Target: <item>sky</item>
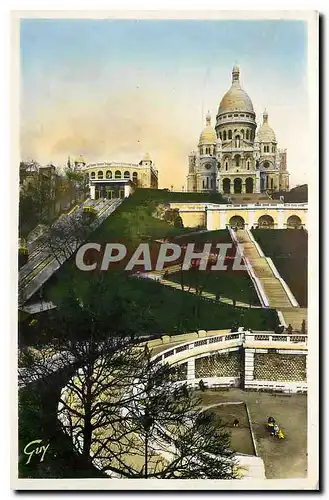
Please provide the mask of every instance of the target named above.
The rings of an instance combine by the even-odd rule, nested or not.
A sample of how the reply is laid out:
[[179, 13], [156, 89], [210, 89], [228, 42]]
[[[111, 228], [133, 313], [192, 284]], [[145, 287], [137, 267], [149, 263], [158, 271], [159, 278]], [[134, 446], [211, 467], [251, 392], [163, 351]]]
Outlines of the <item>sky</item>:
[[291, 186], [305, 183], [310, 169], [307, 69], [307, 24], [302, 21], [280, 20], [258, 21], [196, 20], [127, 20], [49, 19], [22, 19], [20, 30], [20, 139], [22, 160], [34, 159], [42, 164], [53, 163], [57, 166], [64, 166], [68, 157], [82, 154], [87, 162], [104, 161], [124, 161], [137, 163], [147, 151], [159, 171], [159, 187], [171, 187], [180, 190], [186, 186], [189, 151], [196, 149], [207, 111], [211, 113], [213, 126], [220, 101], [231, 85], [231, 72], [234, 64], [239, 64], [241, 85], [251, 98], [255, 109], [257, 122], [261, 123], [264, 107], [268, 112], [270, 126], [274, 129], [280, 148], [287, 148], [287, 165], [291, 175]]

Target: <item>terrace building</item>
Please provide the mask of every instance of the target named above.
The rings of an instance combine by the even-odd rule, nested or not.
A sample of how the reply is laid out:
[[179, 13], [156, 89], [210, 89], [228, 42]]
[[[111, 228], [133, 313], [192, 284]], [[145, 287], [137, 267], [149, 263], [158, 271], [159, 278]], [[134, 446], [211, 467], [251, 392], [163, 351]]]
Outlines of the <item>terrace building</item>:
[[117, 198], [121, 199], [130, 195], [136, 187], [158, 189], [158, 171], [155, 167], [149, 154], [147, 153], [138, 164], [119, 162], [105, 162], [87, 163], [82, 156], [78, 156], [72, 162], [69, 158], [68, 166], [74, 170], [83, 172], [87, 176], [91, 199], [106, 198], [108, 199]]
[[275, 133], [269, 124], [267, 110], [263, 114], [263, 123], [257, 131], [256, 117], [252, 101], [248, 95], [242, 88], [240, 82], [240, 69], [234, 65], [232, 73], [232, 85], [221, 101], [218, 109], [215, 128], [212, 127], [210, 113], [206, 117], [206, 125], [200, 136], [197, 151], [193, 151], [189, 156], [189, 169], [187, 179], [187, 191], [205, 192], [214, 191], [230, 194], [259, 193], [289, 190], [289, 174], [287, 170], [287, 154], [286, 150], [279, 149]]

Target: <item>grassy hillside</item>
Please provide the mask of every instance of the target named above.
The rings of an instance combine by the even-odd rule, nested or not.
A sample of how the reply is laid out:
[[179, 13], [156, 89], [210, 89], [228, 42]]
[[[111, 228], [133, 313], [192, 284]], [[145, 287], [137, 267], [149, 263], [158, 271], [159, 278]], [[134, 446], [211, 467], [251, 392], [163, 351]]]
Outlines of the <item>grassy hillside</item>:
[[279, 272], [290, 288], [296, 299], [301, 307], [307, 307], [308, 254], [307, 248], [308, 244], [307, 232], [303, 230], [291, 229], [277, 230], [255, 229], [253, 235], [262, 248], [266, 256], [271, 257]]
[[[76, 267], [74, 258], [70, 258], [49, 281], [44, 288], [44, 297], [58, 304], [65, 300], [67, 290], [71, 290], [77, 297], [86, 299], [91, 292], [91, 281], [100, 278], [106, 283], [106, 292], [98, 292], [93, 289], [92, 293], [97, 295], [97, 301], [103, 308], [103, 315], [112, 316], [111, 308], [118, 300], [125, 304], [125, 318], [119, 318], [124, 327], [137, 333], [178, 332], [192, 331], [198, 328], [210, 329], [229, 328], [235, 324], [244, 325], [253, 329], [275, 328], [276, 314], [267, 310], [239, 310], [229, 306], [213, 304], [205, 300], [180, 291], [168, 289], [158, 283], [129, 277], [128, 273], [123, 271], [123, 266], [126, 262], [106, 272], [82, 272]], [[142, 242], [149, 242], [156, 255], [159, 244], [153, 240], [160, 238], [166, 238], [182, 244], [187, 241], [197, 242], [202, 244], [207, 241], [218, 242], [230, 242], [228, 231], [220, 231], [192, 234], [190, 230], [172, 226], [153, 216], [157, 203], [174, 195], [175, 193], [145, 189], [137, 191], [134, 195], [124, 201], [120, 207], [90, 236], [89, 241], [101, 243], [118, 242], [125, 244], [131, 252]], [[249, 286], [249, 277], [236, 273], [229, 278], [224, 278], [220, 290], [221, 294], [248, 302], [251, 296], [256, 304], [254, 295]], [[136, 310], [143, 310], [145, 321], [137, 321], [134, 317]]]

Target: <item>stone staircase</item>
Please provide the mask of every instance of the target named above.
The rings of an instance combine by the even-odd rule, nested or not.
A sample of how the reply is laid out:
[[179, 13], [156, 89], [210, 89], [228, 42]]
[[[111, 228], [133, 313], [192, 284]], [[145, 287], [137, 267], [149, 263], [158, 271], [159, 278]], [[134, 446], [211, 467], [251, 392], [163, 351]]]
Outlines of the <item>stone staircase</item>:
[[260, 256], [255, 245], [251, 240], [246, 230], [239, 229], [236, 233], [237, 241], [243, 245], [243, 253], [248, 259], [253, 269], [256, 276], [259, 280], [262, 286], [268, 301], [270, 308], [277, 309], [282, 313], [286, 325], [292, 324], [293, 329], [300, 330], [303, 319], [307, 322], [307, 309], [293, 306], [281, 282], [275, 275], [269, 264], [265, 257]]

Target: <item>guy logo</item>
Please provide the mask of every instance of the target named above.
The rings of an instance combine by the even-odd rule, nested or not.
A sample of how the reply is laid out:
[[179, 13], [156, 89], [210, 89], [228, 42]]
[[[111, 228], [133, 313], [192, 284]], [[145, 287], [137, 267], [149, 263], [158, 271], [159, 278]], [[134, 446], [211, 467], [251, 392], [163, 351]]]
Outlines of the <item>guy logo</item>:
[[25, 446], [24, 450], [24, 454], [28, 455], [28, 459], [26, 463], [27, 464], [29, 464], [34, 454], [35, 455], [41, 455], [40, 461], [41, 463], [44, 459], [45, 454], [48, 449], [50, 445], [51, 444], [38, 446], [42, 441], [41, 439], [37, 439], [39, 440], [34, 440], [30, 442]]

